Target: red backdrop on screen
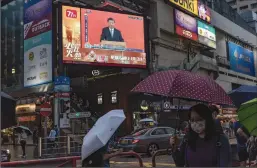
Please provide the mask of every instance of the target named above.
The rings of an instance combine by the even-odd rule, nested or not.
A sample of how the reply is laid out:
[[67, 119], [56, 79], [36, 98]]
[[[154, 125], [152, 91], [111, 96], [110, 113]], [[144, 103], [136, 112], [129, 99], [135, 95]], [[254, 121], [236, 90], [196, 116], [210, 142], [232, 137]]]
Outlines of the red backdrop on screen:
[[[131, 15], [114, 13], [101, 11], [85, 9], [81, 9], [81, 27], [82, 47], [83, 47], [85, 43], [85, 27], [84, 14], [88, 14], [88, 40], [90, 44], [100, 44], [100, 39], [102, 31], [103, 28], [108, 26], [107, 19], [112, 17], [115, 21], [115, 28], [121, 31], [123, 38], [126, 43], [128, 49], [129, 48], [140, 49], [144, 51], [145, 47], [144, 38], [144, 22], [143, 18], [144, 17]], [[129, 16], [135, 17], [138, 19], [133, 19], [129, 18]]]

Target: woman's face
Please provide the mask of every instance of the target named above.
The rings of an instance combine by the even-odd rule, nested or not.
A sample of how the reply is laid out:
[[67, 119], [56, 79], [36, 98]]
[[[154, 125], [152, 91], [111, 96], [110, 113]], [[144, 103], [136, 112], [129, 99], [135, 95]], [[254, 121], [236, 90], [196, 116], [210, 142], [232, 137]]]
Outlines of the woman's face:
[[191, 114], [190, 121], [190, 125], [193, 131], [197, 133], [198, 134], [200, 134], [204, 132], [205, 130], [205, 120], [198, 115], [195, 111], [192, 111]]

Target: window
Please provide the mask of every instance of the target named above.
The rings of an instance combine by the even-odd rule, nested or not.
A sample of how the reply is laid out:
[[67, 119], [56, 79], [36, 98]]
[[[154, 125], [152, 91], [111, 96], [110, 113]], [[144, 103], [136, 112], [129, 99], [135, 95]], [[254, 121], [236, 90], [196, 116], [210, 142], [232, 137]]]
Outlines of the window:
[[172, 128], [167, 128], [165, 129], [167, 134], [174, 134], [175, 130]]
[[231, 6], [236, 5], [236, 0], [234, 0], [227, 3], [230, 5]]
[[253, 3], [252, 5], [251, 3], [251, 8], [257, 8], [257, 3]]
[[157, 128], [159, 129], [155, 129], [152, 133], [151, 135], [162, 135], [166, 134], [164, 129], [162, 128]]
[[248, 9], [248, 5], [244, 5], [246, 6], [242, 6], [241, 5], [240, 10]]

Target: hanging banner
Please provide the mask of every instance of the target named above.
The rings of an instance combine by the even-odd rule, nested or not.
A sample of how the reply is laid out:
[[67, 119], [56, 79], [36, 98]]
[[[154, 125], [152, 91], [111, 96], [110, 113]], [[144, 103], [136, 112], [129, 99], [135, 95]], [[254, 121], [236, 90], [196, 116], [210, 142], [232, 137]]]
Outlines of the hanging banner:
[[55, 96], [55, 104], [56, 102], [59, 106], [58, 108], [60, 119], [59, 117], [60, 128], [69, 128], [71, 127], [70, 122], [70, 118], [69, 120], [68, 116], [70, 112], [70, 94], [68, 93], [56, 93]]
[[52, 82], [52, 0], [24, 0], [24, 15], [23, 19], [24, 25], [24, 87], [28, 87], [47, 83]]

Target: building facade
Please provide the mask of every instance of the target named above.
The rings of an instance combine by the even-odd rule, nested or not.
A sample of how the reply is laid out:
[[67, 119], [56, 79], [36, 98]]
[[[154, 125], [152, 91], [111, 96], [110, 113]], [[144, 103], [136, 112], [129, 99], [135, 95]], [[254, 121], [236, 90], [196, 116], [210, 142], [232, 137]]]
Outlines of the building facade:
[[[175, 4], [166, 3], [163, 1], [152, 1], [151, 8], [151, 21], [150, 32], [152, 42], [151, 47], [152, 68], [156, 71], [160, 69], [179, 69], [183, 68], [206, 75], [210, 75], [228, 92], [241, 85], [256, 85], [256, 60], [256, 50], [257, 44], [255, 31], [247, 25], [247, 23], [234, 12], [234, 19], [229, 10], [230, 6], [226, 4], [230, 15], [221, 14], [219, 6], [225, 4], [206, 4], [209, 6], [211, 13], [211, 25], [216, 29], [216, 49], [208, 49], [203, 45], [199, 45], [177, 35], [174, 23], [174, 10], [181, 10], [188, 14], [191, 13], [184, 10]], [[242, 48], [250, 51], [252, 59], [251, 63], [252, 69], [250, 75], [246, 73], [247, 69], [240, 71], [240, 67], [236, 67], [232, 64], [233, 56], [233, 51], [229, 51], [229, 47], [230, 43], [234, 43]]]
[[226, 0], [227, 3], [228, 1], [228, 3], [233, 9], [239, 13], [249, 10], [250, 10], [256, 13], [257, 11], [257, 2], [254, 0]]

